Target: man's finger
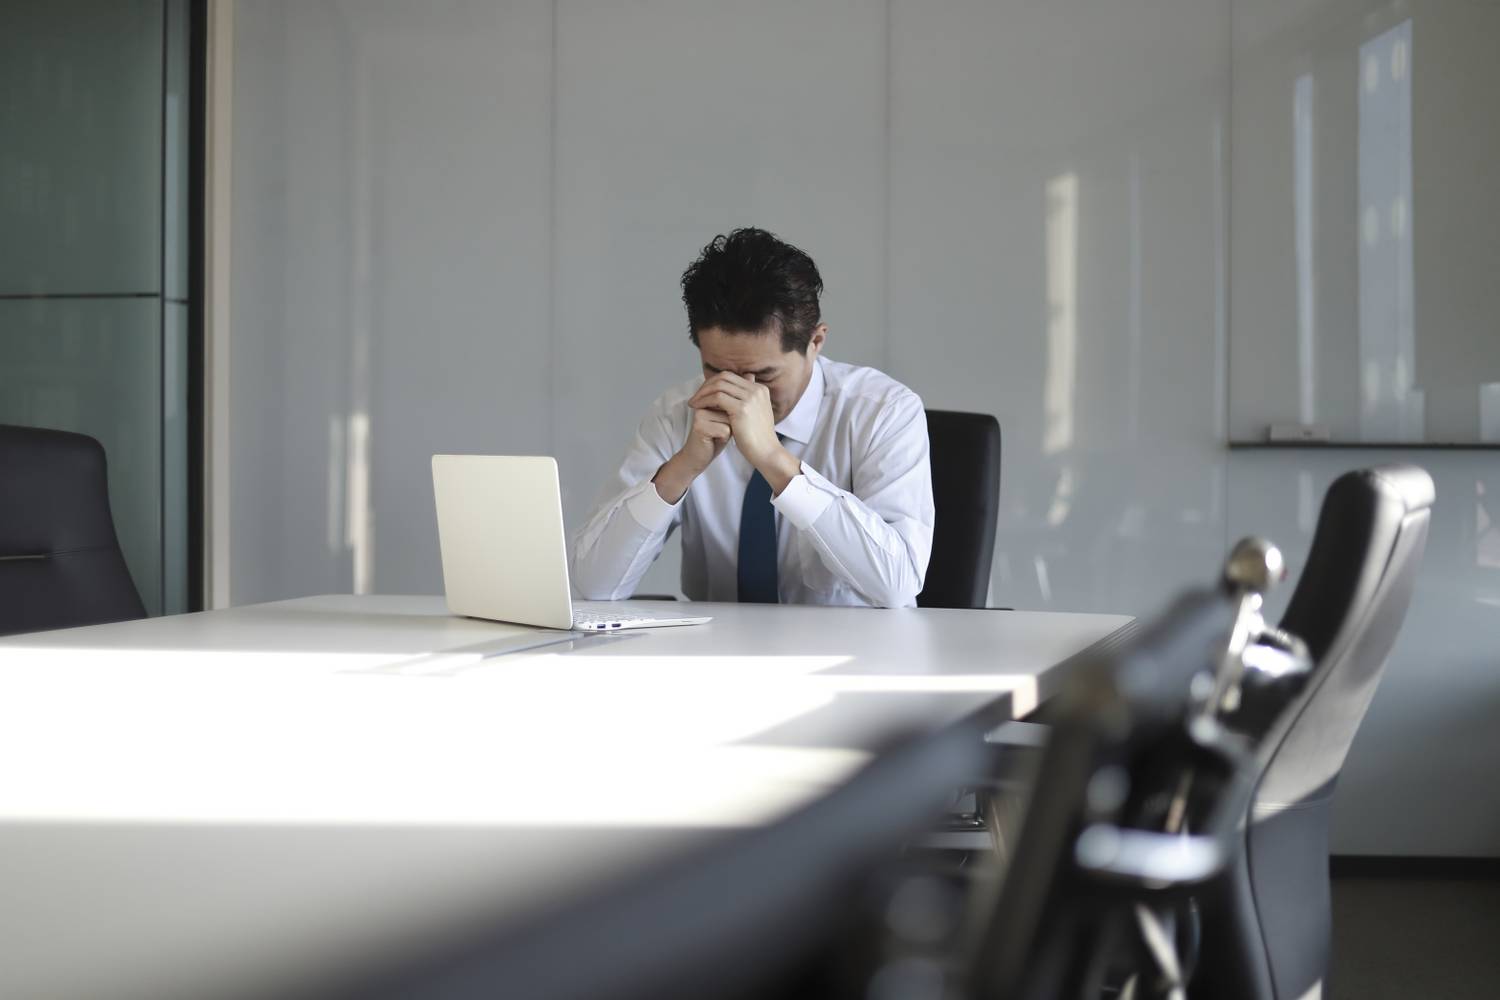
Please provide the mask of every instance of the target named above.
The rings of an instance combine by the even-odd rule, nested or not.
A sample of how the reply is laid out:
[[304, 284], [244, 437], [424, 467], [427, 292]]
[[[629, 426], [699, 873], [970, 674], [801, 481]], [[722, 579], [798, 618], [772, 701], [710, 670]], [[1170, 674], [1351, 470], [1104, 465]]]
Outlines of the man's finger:
[[737, 399], [747, 399], [751, 390], [750, 385], [741, 380], [733, 381], [736, 377], [725, 373], [725, 377], [717, 383], [716, 391], [720, 392]]
[[727, 384], [719, 374], [704, 382], [689, 400], [690, 405], [696, 405], [697, 402], [709, 397], [716, 392], [726, 391]]
[[706, 385], [740, 379], [735, 373], [724, 371], [717, 371], [713, 373], [705, 376], [703, 385]]
[[729, 425], [711, 424], [706, 424], [695, 428], [695, 433], [712, 441], [728, 441], [732, 436], [732, 429]]
[[743, 378], [736, 377], [738, 386], [743, 387], [746, 399], [753, 394], [759, 394], [763, 395], [769, 392], [768, 387], [763, 383], [759, 383], [753, 373]]
[[742, 409], [742, 405], [745, 401], [722, 391], [718, 391], [705, 398], [697, 408], [702, 409], [710, 409], [722, 411], [729, 418]]
[[726, 408], [720, 402], [726, 399], [739, 402], [738, 397], [733, 396], [720, 389], [716, 388], [708, 392], [701, 391], [689, 399], [688, 405], [695, 410], [716, 409], [721, 411]]
[[721, 410], [710, 406], [705, 406], [695, 411], [695, 425], [714, 426], [722, 426], [727, 427], [732, 426], [731, 418]]

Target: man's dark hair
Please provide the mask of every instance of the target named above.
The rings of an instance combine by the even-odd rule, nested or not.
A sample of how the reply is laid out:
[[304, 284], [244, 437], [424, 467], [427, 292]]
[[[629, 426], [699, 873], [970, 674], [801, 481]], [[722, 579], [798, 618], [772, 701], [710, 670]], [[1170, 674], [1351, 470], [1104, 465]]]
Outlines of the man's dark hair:
[[716, 327], [726, 332], [758, 334], [774, 330], [780, 333], [783, 352], [806, 353], [812, 333], [821, 320], [819, 297], [824, 287], [815, 263], [805, 252], [758, 228], [740, 228], [714, 238], [682, 275], [683, 300], [687, 310], [690, 340], [697, 346], [699, 331]]

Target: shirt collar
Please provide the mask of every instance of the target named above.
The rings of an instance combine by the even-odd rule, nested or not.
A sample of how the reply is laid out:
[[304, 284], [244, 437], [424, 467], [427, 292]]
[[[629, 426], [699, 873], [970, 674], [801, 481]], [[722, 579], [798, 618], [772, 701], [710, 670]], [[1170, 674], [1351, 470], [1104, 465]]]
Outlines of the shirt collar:
[[822, 369], [822, 357], [815, 359], [812, 375], [805, 391], [793, 409], [775, 428], [776, 432], [784, 438], [803, 444], [808, 443], [816, 427], [824, 395], [824, 377]]

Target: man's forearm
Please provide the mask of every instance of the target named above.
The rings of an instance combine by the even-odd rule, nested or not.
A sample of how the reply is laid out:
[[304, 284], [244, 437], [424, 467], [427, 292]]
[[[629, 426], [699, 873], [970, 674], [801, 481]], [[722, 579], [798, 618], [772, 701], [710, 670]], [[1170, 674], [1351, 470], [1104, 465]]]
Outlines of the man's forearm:
[[[774, 501], [780, 513], [811, 540], [826, 567], [873, 605], [891, 607], [911, 605], [922, 586], [931, 547], [932, 525], [929, 504], [902, 502], [884, 491], [877, 491], [874, 498], [881, 508], [874, 508], [851, 492], [834, 486], [812, 469], [804, 469], [804, 478], [799, 479]], [[925, 471], [926, 455], [922, 456], [923, 467], [911, 471], [920, 478]]]
[[578, 597], [593, 600], [612, 600], [629, 596], [645, 571], [660, 552], [671, 525], [671, 512], [662, 513], [651, 486], [645, 483], [627, 490], [602, 506], [584, 525], [575, 544], [571, 581]]
[[658, 494], [664, 502], [674, 505], [680, 501], [702, 470], [693, 468], [679, 453], [661, 465], [652, 480]]
[[801, 475], [801, 461], [783, 447], [778, 446], [770, 455], [756, 465], [771, 487], [773, 496], [779, 496], [796, 476]]
[[825, 566], [872, 604], [882, 607], [900, 607], [912, 605], [922, 586], [926, 560], [917, 556], [902, 530], [884, 521], [850, 495], [835, 501], [807, 532]]

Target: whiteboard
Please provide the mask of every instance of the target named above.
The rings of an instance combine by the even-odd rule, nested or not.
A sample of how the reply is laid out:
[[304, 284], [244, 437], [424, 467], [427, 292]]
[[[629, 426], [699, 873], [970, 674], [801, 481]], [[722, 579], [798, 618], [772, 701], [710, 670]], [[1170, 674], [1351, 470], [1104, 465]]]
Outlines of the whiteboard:
[[1500, 315], [1494, 290], [1500, 283], [1500, 195], [1493, 177], [1500, 137], [1494, 106], [1500, 95], [1500, 65], [1492, 58], [1500, 30], [1500, 5], [1461, 0], [1419, 0], [1398, 4], [1351, 0], [1262, 0], [1235, 4], [1232, 31], [1230, 263], [1230, 434], [1232, 442], [1265, 442], [1272, 427], [1303, 428], [1309, 437], [1343, 443], [1500, 443]]

